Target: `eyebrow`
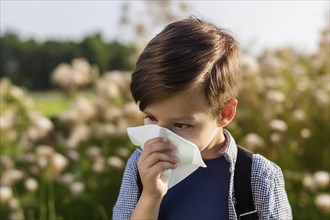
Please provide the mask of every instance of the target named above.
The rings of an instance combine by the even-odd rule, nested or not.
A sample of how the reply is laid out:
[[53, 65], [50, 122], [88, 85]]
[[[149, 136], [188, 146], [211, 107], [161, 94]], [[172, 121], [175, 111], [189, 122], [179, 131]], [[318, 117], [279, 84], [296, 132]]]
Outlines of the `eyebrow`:
[[[196, 119], [192, 116], [188, 115], [182, 115], [184, 116], [172, 117], [167, 118], [172, 121], [193, 121]], [[145, 111], [142, 112], [153, 117], [157, 118], [156, 116], [149, 112]]]

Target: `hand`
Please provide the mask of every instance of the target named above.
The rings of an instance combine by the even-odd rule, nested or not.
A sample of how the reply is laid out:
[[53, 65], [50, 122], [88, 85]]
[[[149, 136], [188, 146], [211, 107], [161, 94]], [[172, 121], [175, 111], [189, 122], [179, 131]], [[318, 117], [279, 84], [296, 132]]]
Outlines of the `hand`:
[[148, 140], [144, 145], [144, 149], [140, 156], [137, 164], [140, 176], [143, 186], [143, 194], [157, 199], [162, 198], [166, 194], [167, 190], [167, 184], [164, 180], [162, 174], [163, 170], [168, 169], [172, 169], [176, 168], [178, 160], [176, 157], [170, 154], [175, 148], [167, 139], [159, 137]]

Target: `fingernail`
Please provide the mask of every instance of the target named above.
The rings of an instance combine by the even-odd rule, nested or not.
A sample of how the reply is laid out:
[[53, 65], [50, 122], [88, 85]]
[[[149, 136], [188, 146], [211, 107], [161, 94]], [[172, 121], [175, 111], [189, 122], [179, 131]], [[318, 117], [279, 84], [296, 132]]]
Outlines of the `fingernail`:
[[165, 138], [162, 138], [162, 141], [166, 143], [169, 141]]

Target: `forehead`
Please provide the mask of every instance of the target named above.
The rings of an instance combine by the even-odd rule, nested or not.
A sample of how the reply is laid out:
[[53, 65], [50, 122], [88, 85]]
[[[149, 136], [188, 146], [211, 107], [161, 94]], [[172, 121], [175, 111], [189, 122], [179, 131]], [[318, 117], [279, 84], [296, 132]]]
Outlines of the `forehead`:
[[161, 100], [155, 102], [149, 105], [145, 108], [145, 112], [151, 114], [158, 117], [175, 118], [194, 117], [199, 114], [207, 114], [208, 112], [209, 105], [204, 93], [204, 89], [202, 85], [198, 85], [200, 86], [195, 86], [176, 93], [168, 97]]

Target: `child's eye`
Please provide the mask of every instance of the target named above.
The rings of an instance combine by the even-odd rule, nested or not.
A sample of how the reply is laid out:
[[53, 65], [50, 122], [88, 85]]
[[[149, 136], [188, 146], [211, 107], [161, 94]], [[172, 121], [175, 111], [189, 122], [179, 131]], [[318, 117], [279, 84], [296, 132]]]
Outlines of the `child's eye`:
[[186, 129], [190, 127], [191, 127], [191, 125], [179, 123], [175, 123], [174, 126], [175, 127], [179, 129]]

